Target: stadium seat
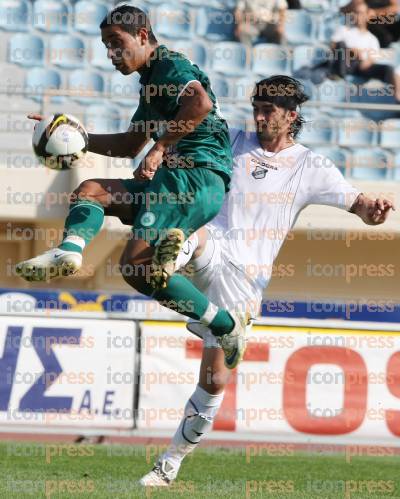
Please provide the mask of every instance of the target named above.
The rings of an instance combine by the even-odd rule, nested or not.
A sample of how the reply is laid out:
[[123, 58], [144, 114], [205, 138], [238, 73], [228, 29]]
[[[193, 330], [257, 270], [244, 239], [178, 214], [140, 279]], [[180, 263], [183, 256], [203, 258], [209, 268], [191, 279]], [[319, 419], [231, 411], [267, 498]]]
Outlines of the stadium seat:
[[317, 40], [322, 43], [330, 44], [333, 34], [339, 26], [343, 24], [344, 20], [344, 16], [338, 15], [336, 10], [325, 15], [319, 16], [318, 19], [317, 26], [318, 32], [316, 36]]
[[315, 117], [315, 118], [308, 120], [307, 118], [299, 135], [298, 138], [299, 141], [307, 145], [327, 145], [331, 144], [334, 138], [335, 130], [334, 123], [327, 119], [322, 117], [322, 118]]
[[255, 84], [255, 79], [252, 77], [242, 77], [244, 78], [235, 79], [231, 85], [233, 92], [233, 98], [237, 101], [243, 101], [250, 105], [250, 98], [253, 92]]
[[98, 105], [92, 105], [87, 108], [84, 119], [85, 126], [89, 133], [114, 133], [120, 131], [120, 123], [121, 119], [119, 111], [116, 107], [102, 103]]
[[265, 77], [275, 74], [290, 74], [290, 52], [285, 48], [279, 45], [264, 43], [263, 44], [259, 44], [253, 47], [252, 54], [252, 72]]
[[247, 115], [235, 106], [226, 106], [221, 109], [221, 113], [223, 117], [228, 123], [230, 129], [237, 129], [246, 130], [246, 123]]
[[100, 37], [95, 37], [91, 40], [89, 60], [92, 65], [105, 71], [114, 71], [115, 69], [111, 62], [110, 58], [107, 57], [107, 50], [105, 46], [101, 41]]
[[388, 148], [400, 148], [400, 119], [389, 119], [382, 122], [380, 128], [380, 146]]
[[247, 62], [247, 56], [246, 47], [242, 44], [238, 42], [219, 42], [213, 47], [212, 54], [212, 70], [230, 76], [240, 76], [246, 72]]
[[338, 144], [341, 146], [350, 146], [355, 147], [376, 145], [377, 139], [377, 125], [373, 120], [345, 118], [339, 122], [338, 133]]
[[221, 99], [228, 98], [232, 98], [232, 92], [231, 83], [227, 79], [217, 75], [210, 75], [210, 82], [211, 88], [217, 98]]
[[42, 66], [44, 61], [44, 44], [42, 38], [38, 36], [29, 34], [24, 34], [20, 33], [12, 36], [9, 41], [8, 50], [8, 61], [15, 64], [26, 67]]
[[316, 99], [326, 104], [341, 102], [345, 102], [347, 100], [347, 94], [348, 84], [343, 80], [335, 81], [327, 80], [322, 83], [316, 87], [317, 89], [317, 94]]
[[156, 8], [155, 24], [153, 19], [154, 28], [156, 35], [166, 36], [166, 38], [181, 39], [187, 39], [192, 37], [191, 16], [190, 10], [177, 4], [163, 3]]
[[11, 31], [28, 31], [28, 23], [30, 11], [29, 4], [24, 0], [2, 0], [0, 3], [0, 29]]
[[81, 0], [76, 3], [74, 9], [75, 18], [74, 27], [76, 30], [89, 35], [100, 35], [99, 25], [109, 11], [107, 5], [87, 0]]
[[98, 102], [99, 94], [103, 93], [104, 89], [104, 82], [103, 78], [100, 74], [84, 70], [75, 70], [69, 74], [69, 82], [68, 86], [72, 99], [76, 100], [77, 102], [84, 103]]
[[68, 69], [80, 68], [84, 65], [85, 53], [85, 46], [83, 41], [79, 38], [69, 35], [56, 35], [50, 39], [50, 62], [55, 65]]
[[312, 17], [309, 13], [304, 10], [288, 10], [286, 16], [285, 27], [284, 31], [287, 42], [292, 45], [301, 44], [309, 44], [314, 38], [314, 25]]
[[329, 56], [330, 51], [327, 46], [309, 45], [301, 45], [294, 48], [292, 57], [293, 61], [292, 71], [294, 72], [304, 66], [309, 67], [314, 67], [319, 64], [327, 60]]
[[51, 33], [64, 33], [68, 31], [69, 27], [70, 9], [62, 0], [36, 0], [33, 5], [33, 24], [34, 28]]
[[203, 43], [197, 41], [191, 41], [181, 40], [169, 44], [170, 49], [183, 54], [200, 68], [202, 69], [207, 67], [208, 63], [207, 50]]
[[320, 154], [326, 157], [332, 161], [340, 170], [344, 174], [346, 173], [346, 169], [350, 166], [351, 162], [351, 155], [349, 151], [343, 148], [333, 147], [326, 146], [326, 147], [321, 146], [313, 148], [313, 151], [318, 154]]
[[140, 76], [138, 73], [126, 76], [118, 72], [116, 72], [111, 76], [110, 89], [111, 96], [116, 102], [120, 102], [124, 105], [131, 105], [139, 100], [139, 94], [141, 86], [139, 82]]
[[[37, 101], [41, 101], [48, 90], [58, 90], [61, 86], [61, 77], [57, 71], [43, 68], [33, 68], [27, 72], [24, 86], [27, 96]], [[58, 97], [54, 97], [51, 99], [53, 102], [63, 100]]]
[[399, 150], [395, 152], [393, 156], [393, 164], [392, 175], [392, 179], [396, 181], [400, 181], [400, 152]]
[[352, 150], [352, 163], [351, 176], [356, 179], [365, 180], [386, 180], [388, 173], [388, 167], [391, 161], [391, 155], [379, 148], [372, 148], [368, 149], [364, 148], [361, 148]]
[[215, 41], [234, 40], [234, 16], [232, 11], [215, 9], [213, 8], [205, 7], [196, 12], [196, 32], [198, 36], [204, 37], [209, 40]]

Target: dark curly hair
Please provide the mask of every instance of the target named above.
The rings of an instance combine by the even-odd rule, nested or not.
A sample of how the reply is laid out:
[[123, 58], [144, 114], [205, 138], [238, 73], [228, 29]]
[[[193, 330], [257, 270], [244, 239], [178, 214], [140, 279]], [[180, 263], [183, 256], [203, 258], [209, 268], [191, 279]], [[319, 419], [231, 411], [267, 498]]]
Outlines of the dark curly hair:
[[305, 121], [300, 112], [300, 106], [310, 98], [305, 94], [303, 85], [297, 80], [285, 75], [276, 75], [271, 77], [263, 79], [256, 83], [251, 99], [252, 101], [260, 101], [269, 102], [281, 108], [292, 111], [298, 112], [298, 116], [292, 125], [290, 133], [295, 138], [299, 133]]

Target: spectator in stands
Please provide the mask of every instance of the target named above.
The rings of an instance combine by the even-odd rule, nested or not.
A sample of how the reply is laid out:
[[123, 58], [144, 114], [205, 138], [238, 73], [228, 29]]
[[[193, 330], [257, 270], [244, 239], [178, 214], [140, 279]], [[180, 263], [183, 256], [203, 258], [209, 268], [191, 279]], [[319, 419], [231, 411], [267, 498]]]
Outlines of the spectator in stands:
[[288, 5], [287, 0], [239, 0], [235, 10], [235, 24], [236, 22], [235, 35], [237, 40], [247, 45], [251, 45], [257, 42], [263, 42], [280, 44], [283, 39], [285, 16]]
[[[390, 44], [399, 40], [400, 36], [400, 9], [398, 0], [366, 0], [366, 3], [369, 8], [368, 17], [368, 30], [377, 37], [381, 48], [387, 48]], [[341, 9], [341, 12], [345, 14], [352, 12], [358, 3], [363, 3], [365, 0], [353, 0]]]
[[353, 11], [346, 14], [346, 25], [338, 28], [332, 37], [331, 43], [332, 51], [331, 74], [344, 78], [348, 74], [356, 75], [368, 80], [374, 78], [393, 86], [395, 99], [400, 102], [400, 75], [396, 74], [394, 67], [387, 64], [379, 64], [375, 62], [379, 56], [380, 48], [378, 39], [371, 33], [367, 30], [369, 9], [366, 3], [357, 1], [353, 7]]

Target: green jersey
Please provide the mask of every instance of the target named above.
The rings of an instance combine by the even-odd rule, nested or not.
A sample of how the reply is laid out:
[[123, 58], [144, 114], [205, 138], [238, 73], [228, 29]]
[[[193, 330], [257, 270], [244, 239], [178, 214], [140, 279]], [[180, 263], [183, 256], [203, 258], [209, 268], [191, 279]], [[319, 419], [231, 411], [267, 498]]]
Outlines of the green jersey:
[[169, 152], [168, 158], [173, 162], [166, 165], [173, 168], [180, 168], [203, 167], [211, 169], [222, 175], [228, 186], [232, 171], [232, 156], [227, 123], [220, 115], [216, 98], [210, 87], [210, 82], [206, 74], [182, 54], [168, 50], [165, 46], [160, 45], [156, 49], [147, 68], [140, 78], [141, 88], [139, 105], [131, 121], [131, 129], [145, 132], [156, 141], [166, 130], [173, 132], [183, 130], [185, 123], [176, 122], [175, 117], [179, 110], [181, 95], [190, 82], [199, 81], [206, 91], [213, 104], [213, 109], [196, 129], [182, 138]]

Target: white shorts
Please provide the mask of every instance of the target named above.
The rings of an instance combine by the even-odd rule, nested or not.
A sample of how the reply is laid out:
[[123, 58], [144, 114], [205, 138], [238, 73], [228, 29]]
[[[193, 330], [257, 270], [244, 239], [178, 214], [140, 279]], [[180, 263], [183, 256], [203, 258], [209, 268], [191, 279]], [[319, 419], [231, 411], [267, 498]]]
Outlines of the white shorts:
[[[248, 311], [254, 318], [258, 316], [262, 298], [262, 290], [256, 286], [254, 282], [249, 279], [243, 271], [230, 261], [229, 254], [223, 251], [221, 241], [213, 238], [209, 230], [209, 235], [204, 252], [205, 260], [203, 254], [197, 261], [202, 260], [202, 266], [196, 270], [190, 278], [194, 285], [207, 296], [212, 303], [220, 307], [229, 310], [237, 310]], [[219, 347], [216, 338], [211, 332], [209, 328], [198, 321], [189, 320], [187, 327], [189, 331], [204, 339], [204, 347]]]

